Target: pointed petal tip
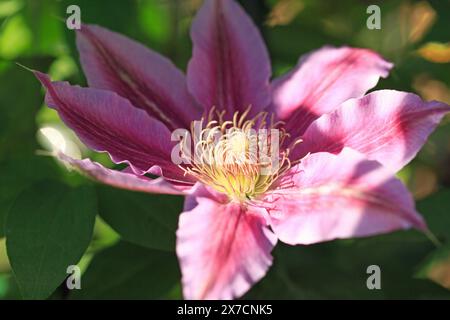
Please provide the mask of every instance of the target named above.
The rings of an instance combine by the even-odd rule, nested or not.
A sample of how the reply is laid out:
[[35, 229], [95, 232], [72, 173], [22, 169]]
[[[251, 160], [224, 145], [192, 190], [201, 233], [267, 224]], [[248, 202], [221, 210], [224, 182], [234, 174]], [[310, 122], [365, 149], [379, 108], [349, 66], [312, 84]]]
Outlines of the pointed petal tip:
[[57, 110], [61, 118], [78, 136], [89, 148], [99, 152], [108, 152], [114, 163], [128, 163], [136, 174], [142, 175], [155, 165], [160, 165], [167, 177], [181, 180], [183, 175], [180, 169], [170, 161], [170, 154], [172, 147], [169, 130], [159, 121], [151, 117], [144, 111], [135, 107], [126, 99], [114, 92], [102, 89], [84, 88], [77, 86], [73, 86], [66, 82], [52, 82], [47, 74], [37, 71], [35, 75], [47, 90], [46, 97], [46, 103], [49, 107]]
[[190, 32], [193, 44], [193, 53], [188, 65], [187, 76], [188, 89], [200, 104], [208, 111], [214, 106], [219, 110], [227, 110], [226, 117], [232, 117], [234, 112], [243, 111], [252, 104], [251, 114], [255, 114], [267, 107], [271, 100], [269, 79], [271, 75], [271, 66], [268, 52], [260, 32], [243, 8], [235, 1], [221, 1], [209, 0], [204, 2], [193, 21]]
[[334, 111], [344, 102], [352, 98], [359, 98], [376, 85], [380, 78], [386, 78], [394, 65], [372, 50], [363, 48], [325, 46], [314, 51], [301, 56], [295, 68], [272, 82], [272, 108], [282, 120], [286, 120], [286, 128], [294, 137], [302, 135], [310, 124], [321, 115]]
[[17, 66], [22, 68], [26, 70], [34, 73], [35, 71], [35, 70], [24, 65], [18, 62], [15, 62], [15, 63]]
[[47, 85], [49, 85], [51, 81], [49, 75], [46, 74], [42, 72], [35, 70], [30, 69], [30, 70], [41, 83], [43, 86], [47, 87]]
[[450, 112], [450, 105], [444, 102], [436, 100], [432, 100], [427, 102], [430, 103], [428, 104], [439, 107], [445, 113]]
[[99, 30], [105, 29], [105, 28], [101, 26], [96, 24], [92, 24], [82, 23], [80, 29], [76, 29], [75, 32], [77, 38], [80, 37], [87, 37], [92, 36], [92, 33], [94, 33], [96, 29]]
[[311, 124], [303, 135], [304, 141], [296, 150], [299, 156], [311, 152], [325, 151], [332, 153], [339, 153], [343, 147], [349, 147], [363, 153], [370, 159], [377, 160], [395, 173], [412, 160], [425, 143], [444, 115], [450, 111], [450, 106], [442, 102], [434, 101], [425, 101], [419, 96], [415, 94], [401, 91], [384, 89], [371, 92], [363, 97], [350, 99], [343, 103], [338, 109], [331, 113], [322, 116]]

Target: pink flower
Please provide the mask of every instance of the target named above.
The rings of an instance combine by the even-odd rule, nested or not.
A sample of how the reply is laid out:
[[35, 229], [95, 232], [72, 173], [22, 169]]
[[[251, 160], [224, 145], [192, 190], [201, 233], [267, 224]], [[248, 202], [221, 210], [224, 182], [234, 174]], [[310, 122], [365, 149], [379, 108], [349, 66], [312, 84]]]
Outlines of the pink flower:
[[[234, 1], [206, 0], [192, 24], [193, 55], [186, 76], [164, 57], [121, 35], [93, 25], [84, 25], [76, 37], [83, 68], [89, 83], [89, 89], [51, 80], [39, 71], [35, 73], [47, 90], [46, 101], [87, 146], [99, 152], [108, 152], [114, 162], [128, 164], [131, 170], [113, 171], [87, 159], [77, 161], [61, 153], [61, 158], [98, 181], [121, 188], [154, 193], [186, 195], [184, 212], [180, 215], [176, 250], [181, 266], [184, 297], [190, 299], [227, 299], [239, 297], [264, 276], [272, 262], [271, 251], [278, 240], [290, 244], [308, 244], [340, 238], [367, 236], [411, 227], [426, 230], [425, 222], [415, 209], [414, 202], [406, 187], [393, 175], [413, 158], [450, 107], [440, 101], [424, 102], [414, 94], [390, 90], [375, 91], [365, 95], [381, 77], [386, 77], [393, 65], [368, 49], [324, 47], [300, 58], [298, 65], [289, 73], [272, 81], [269, 57], [261, 36], [249, 17]], [[229, 167], [217, 164], [178, 165], [171, 161], [171, 153], [178, 143], [171, 140], [171, 131], [187, 127], [203, 117], [212, 121], [204, 127], [214, 128], [235, 117], [226, 127], [237, 129], [244, 127], [281, 128], [278, 124], [262, 118], [282, 121], [281, 166], [266, 176], [258, 173], [264, 163], [258, 161], [251, 165], [238, 162]], [[234, 156], [235, 146], [245, 150], [249, 137], [243, 134], [233, 142], [231, 136], [224, 137], [221, 151], [213, 151], [208, 158]], [[152, 180], [143, 175], [148, 172], [159, 174], [159, 178]]]

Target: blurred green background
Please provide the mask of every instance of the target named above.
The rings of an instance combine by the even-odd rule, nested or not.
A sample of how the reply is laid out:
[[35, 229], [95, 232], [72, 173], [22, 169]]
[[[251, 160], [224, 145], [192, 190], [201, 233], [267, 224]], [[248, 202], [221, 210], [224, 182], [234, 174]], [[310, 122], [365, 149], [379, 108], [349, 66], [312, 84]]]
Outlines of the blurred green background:
[[[89, 156], [102, 163], [112, 165], [105, 156], [89, 152], [61, 122], [54, 111], [43, 106], [43, 91], [33, 75], [16, 63], [48, 73], [56, 80], [67, 80], [74, 84], [86, 85], [75, 47], [74, 32], [65, 28], [66, 7], [73, 4], [80, 6], [82, 21], [101, 25], [136, 39], [169, 57], [184, 71], [192, 53], [188, 32], [193, 17], [202, 0], [0, 0], [0, 299], [41, 298], [60, 299], [117, 298], [130, 299], [162, 298], [181, 299], [180, 273], [174, 251], [175, 231], [183, 199], [171, 196], [156, 196], [128, 192], [97, 185], [69, 170], [48, 155], [49, 141], [63, 141], [73, 155]], [[290, 247], [279, 244], [274, 253], [274, 263], [267, 276], [243, 298], [356, 298], [367, 299], [390, 298], [435, 298], [450, 299], [450, 118], [446, 117], [417, 158], [398, 174], [417, 198], [417, 205], [439, 243], [415, 231], [397, 232], [389, 235], [353, 240], [337, 241], [304, 247]], [[327, 44], [373, 48], [396, 65], [389, 78], [381, 81], [377, 87], [416, 92], [427, 100], [440, 100], [450, 104], [450, 0], [425, 1], [393, 0], [389, 1], [271, 0], [246, 0], [240, 1], [262, 31], [272, 59], [274, 75], [280, 75], [294, 66], [300, 55]], [[68, 291], [64, 283], [67, 264], [78, 264], [82, 271], [81, 290]], [[379, 265], [382, 272], [382, 290], [368, 290], [366, 268], [373, 264]], [[368, 30], [366, 7], [375, 3], [381, 7], [381, 30]], [[5, 233], [9, 238], [7, 255]]]

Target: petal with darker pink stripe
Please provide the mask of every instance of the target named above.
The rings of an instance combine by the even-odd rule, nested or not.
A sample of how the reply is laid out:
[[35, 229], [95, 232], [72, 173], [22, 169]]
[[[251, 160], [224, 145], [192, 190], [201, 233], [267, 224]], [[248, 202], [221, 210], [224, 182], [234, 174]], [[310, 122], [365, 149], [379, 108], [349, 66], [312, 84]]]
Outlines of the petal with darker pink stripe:
[[385, 60], [376, 53], [367, 49], [344, 47], [336, 48], [327, 46], [301, 57], [297, 66], [290, 72], [272, 82], [273, 92], [273, 103], [272, 107], [280, 119], [286, 121], [286, 129], [295, 138], [302, 134], [313, 121], [322, 115], [333, 111], [342, 103], [351, 98], [360, 97], [377, 84], [380, 77], [386, 78], [393, 65]]
[[113, 161], [117, 163], [125, 162], [130, 164], [136, 174], [142, 174], [148, 171], [152, 166], [157, 165], [161, 167], [165, 177], [171, 179], [184, 180], [184, 172], [171, 161], [171, 151], [174, 145], [170, 133], [164, 124], [151, 117], [144, 111], [132, 106], [128, 100], [111, 91], [73, 86], [65, 82], [51, 82], [48, 76], [39, 72], [34, 73], [47, 90], [46, 101], [49, 106], [57, 110], [61, 118], [78, 136], [86, 145], [96, 151], [109, 153]]
[[443, 116], [450, 111], [450, 107], [444, 103], [435, 101], [425, 102], [415, 94], [391, 90], [380, 90], [371, 93], [362, 98], [348, 100], [332, 113], [324, 115], [311, 124], [303, 136], [303, 141], [295, 151], [293, 156], [301, 157], [309, 152], [313, 153], [323, 151], [334, 153], [338, 153], [345, 147], [350, 147], [366, 155], [369, 159], [373, 159], [378, 161], [395, 172], [412, 160], [424, 144], [431, 133], [439, 123]]
[[242, 296], [251, 286], [265, 275], [272, 262], [272, 257], [270, 253], [276, 242], [276, 237], [267, 227], [265, 219], [257, 209], [243, 206], [236, 203], [220, 203], [210, 198], [200, 197], [196, 199], [197, 206], [192, 209], [181, 214], [177, 234], [177, 254], [180, 261], [182, 275], [183, 291], [185, 299], [230, 299]]
[[74, 159], [62, 153], [57, 156], [64, 162], [75, 168], [83, 174], [101, 183], [122, 189], [131, 190], [141, 192], [161, 194], [167, 194], [180, 195], [184, 194], [182, 190], [171, 184], [162, 178], [150, 179], [144, 176], [138, 176], [131, 172], [111, 170], [96, 162], [94, 162], [89, 159], [77, 160], [79, 159]]
[[368, 160], [361, 154], [346, 147], [339, 155], [323, 152], [310, 155], [294, 168], [294, 175], [292, 179], [295, 185], [292, 189], [285, 190], [272, 201], [274, 209], [270, 209], [271, 225], [279, 240], [289, 244], [309, 244], [341, 238], [348, 238], [368, 236], [411, 228], [426, 230], [426, 226], [422, 217], [416, 212], [413, 198], [404, 185], [391, 172], [376, 161]]
[[270, 62], [266, 47], [258, 30], [242, 8], [233, 0], [206, 0], [197, 15], [192, 25], [191, 34], [193, 45], [193, 55], [188, 67], [187, 77], [189, 90], [198, 101], [203, 105], [206, 110], [216, 107], [219, 111], [223, 110], [227, 111], [225, 117], [232, 118], [234, 112], [239, 111], [244, 112], [251, 105], [250, 117], [263, 110], [270, 103], [269, 82], [271, 71]]
[[163, 123], [171, 130], [179, 128], [189, 128], [191, 121], [201, 118], [202, 110], [196, 104], [188, 92], [184, 75], [168, 59], [138, 43], [124, 36], [95, 25], [83, 25], [81, 30], [77, 32], [77, 44], [83, 69], [91, 87], [113, 91], [126, 98], [135, 106], [144, 110], [150, 115]]

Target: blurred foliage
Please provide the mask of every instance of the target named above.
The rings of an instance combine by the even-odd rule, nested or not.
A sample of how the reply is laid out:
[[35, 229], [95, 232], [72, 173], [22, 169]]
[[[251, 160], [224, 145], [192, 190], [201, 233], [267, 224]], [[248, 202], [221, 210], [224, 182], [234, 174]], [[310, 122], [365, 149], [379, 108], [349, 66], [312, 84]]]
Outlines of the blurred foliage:
[[[66, 168], [44, 153], [46, 132], [56, 131], [77, 152], [111, 166], [106, 155], [90, 153], [61, 122], [54, 111], [43, 106], [42, 88], [32, 75], [15, 63], [50, 73], [54, 79], [85, 85], [76, 50], [73, 31], [67, 29], [64, 22], [67, 5], [80, 5], [83, 22], [98, 24], [127, 35], [170, 57], [180, 68], [185, 69], [191, 53], [189, 26], [202, 0], [133, 0], [125, 1], [91, 0], [0, 0], [0, 239], [0, 255], [0, 299], [35, 298], [65, 299], [114, 298], [181, 298], [179, 269], [174, 252], [176, 226], [183, 199], [173, 196], [159, 197], [98, 186]], [[450, 298], [450, 147], [450, 119], [445, 119], [417, 158], [399, 174], [418, 200], [418, 209], [426, 218], [431, 230], [429, 236], [413, 231], [368, 238], [294, 247], [279, 245], [274, 252], [274, 264], [267, 276], [243, 298]], [[300, 55], [327, 44], [365, 47], [375, 49], [396, 65], [390, 77], [381, 81], [377, 88], [389, 88], [417, 92], [428, 100], [435, 99], [450, 103], [450, 55], [449, 50], [450, 0], [415, 1], [403, 0], [381, 1], [346, 0], [338, 1], [316, 0], [242, 0], [242, 4], [261, 29], [272, 59], [274, 75], [279, 75], [295, 65]], [[82, 290], [70, 292], [62, 285], [66, 276], [66, 266], [77, 263], [83, 269]], [[382, 290], [366, 290], [366, 267], [372, 264], [380, 265], [382, 272]], [[382, 30], [368, 30], [366, 9], [369, 4], [379, 4], [382, 16]]]

